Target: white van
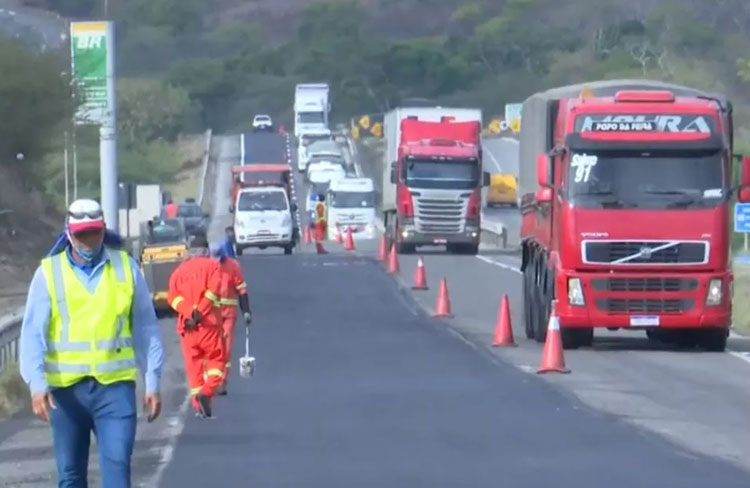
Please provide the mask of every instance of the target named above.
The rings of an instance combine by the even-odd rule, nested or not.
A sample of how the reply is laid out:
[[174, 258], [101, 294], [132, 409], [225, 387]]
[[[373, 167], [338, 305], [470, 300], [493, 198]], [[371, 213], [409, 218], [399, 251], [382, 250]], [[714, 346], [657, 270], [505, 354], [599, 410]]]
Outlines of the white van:
[[235, 204], [234, 223], [237, 254], [241, 255], [244, 249], [252, 247], [263, 249], [267, 247], [281, 247], [287, 255], [292, 253], [295, 243], [293, 229], [293, 217], [292, 212], [296, 211], [294, 204], [290, 205], [285, 189], [278, 187], [252, 187], [242, 189], [238, 194]]
[[331, 141], [331, 134], [329, 130], [322, 130], [317, 132], [307, 133], [299, 137], [298, 141], [297, 158], [297, 167], [299, 172], [304, 172], [310, 156], [307, 149], [316, 142], [319, 141]]
[[348, 228], [352, 230], [353, 237], [357, 237], [371, 239], [375, 237], [375, 194], [373, 182], [370, 178], [342, 178], [330, 182], [326, 198], [328, 215], [328, 233], [329, 239], [336, 239], [339, 230], [345, 235]]

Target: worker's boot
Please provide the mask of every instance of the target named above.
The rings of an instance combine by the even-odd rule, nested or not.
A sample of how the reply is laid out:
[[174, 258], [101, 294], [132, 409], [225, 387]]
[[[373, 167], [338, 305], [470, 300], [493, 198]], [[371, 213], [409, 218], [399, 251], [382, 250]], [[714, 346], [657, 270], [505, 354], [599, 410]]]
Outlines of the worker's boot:
[[193, 405], [197, 408], [197, 414], [203, 418], [212, 418], [211, 398], [201, 393], [199, 393], [193, 397], [194, 401]]
[[226, 396], [228, 393], [227, 388], [227, 384], [225, 380], [219, 388], [217, 394], [221, 396]]

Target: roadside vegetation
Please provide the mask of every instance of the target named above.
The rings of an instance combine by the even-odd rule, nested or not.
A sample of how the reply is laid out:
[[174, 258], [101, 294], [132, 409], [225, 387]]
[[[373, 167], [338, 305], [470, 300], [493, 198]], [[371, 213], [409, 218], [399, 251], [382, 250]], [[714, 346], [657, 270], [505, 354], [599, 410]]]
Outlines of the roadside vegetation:
[[27, 387], [18, 373], [18, 366], [14, 364], [10, 364], [2, 371], [0, 371], [0, 422], [22, 408], [29, 395]]
[[733, 314], [733, 326], [736, 331], [745, 335], [750, 335], [750, 300], [747, 299], [750, 297], [750, 266], [734, 264], [734, 287]]

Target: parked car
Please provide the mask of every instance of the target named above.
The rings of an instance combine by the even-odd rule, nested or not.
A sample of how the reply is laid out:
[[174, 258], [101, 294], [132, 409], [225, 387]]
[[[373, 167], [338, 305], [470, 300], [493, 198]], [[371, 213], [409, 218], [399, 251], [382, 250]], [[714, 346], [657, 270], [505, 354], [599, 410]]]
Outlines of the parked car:
[[265, 114], [259, 114], [254, 117], [252, 124], [253, 132], [266, 131], [273, 131], [273, 124], [272, 120], [270, 116]]

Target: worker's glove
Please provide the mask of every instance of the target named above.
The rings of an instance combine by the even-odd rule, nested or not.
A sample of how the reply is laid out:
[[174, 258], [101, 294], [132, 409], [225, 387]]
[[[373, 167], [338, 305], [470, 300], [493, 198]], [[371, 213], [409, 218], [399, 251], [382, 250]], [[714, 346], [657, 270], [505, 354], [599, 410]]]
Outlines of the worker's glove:
[[243, 314], [244, 319], [247, 325], [250, 325], [252, 321], [252, 316], [251, 312], [248, 311]]
[[201, 313], [197, 310], [193, 310], [191, 317], [195, 324], [199, 323], [201, 321], [202, 317]]
[[185, 330], [190, 331], [196, 328], [197, 324], [192, 318], [189, 318], [185, 319], [184, 324]]

